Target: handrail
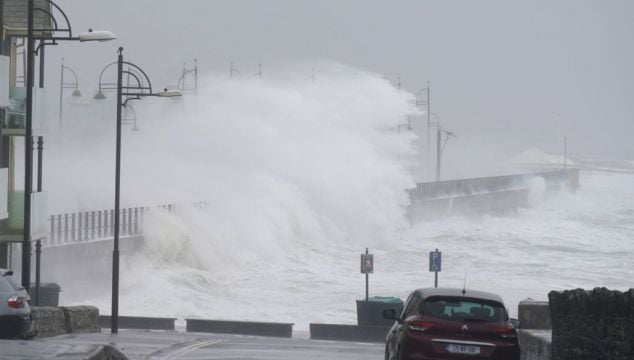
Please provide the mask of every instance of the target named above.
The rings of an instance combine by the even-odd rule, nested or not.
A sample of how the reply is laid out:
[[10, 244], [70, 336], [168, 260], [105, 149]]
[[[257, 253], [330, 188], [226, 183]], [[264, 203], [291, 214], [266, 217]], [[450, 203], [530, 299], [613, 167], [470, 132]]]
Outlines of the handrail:
[[555, 185], [567, 182], [574, 188], [578, 187], [578, 177], [579, 169], [569, 168], [533, 173], [508, 175], [488, 177], [472, 178], [431, 182], [417, 183], [415, 188], [406, 190], [412, 201], [422, 201], [459, 195], [469, 195], [479, 193], [506, 190], [516, 188], [526, 188], [529, 186], [528, 181], [533, 178], [540, 177], [544, 179], [548, 185]]

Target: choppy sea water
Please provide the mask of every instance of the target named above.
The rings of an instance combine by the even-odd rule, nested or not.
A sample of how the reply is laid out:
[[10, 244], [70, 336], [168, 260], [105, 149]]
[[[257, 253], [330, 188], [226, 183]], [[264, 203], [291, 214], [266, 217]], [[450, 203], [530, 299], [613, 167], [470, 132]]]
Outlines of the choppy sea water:
[[[493, 291], [503, 296], [511, 314], [516, 315], [518, 302], [527, 298], [546, 300], [548, 291], [575, 288], [591, 288], [603, 286], [613, 289], [634, 288], [634, 175], [582, 172], [581, 187], [576, 193], [537, 194], [530, 207], [508, 216], [470, 216], [452, 217], [419, 223], [396, 232], [392, 238], [370, 248], [375, 257], [374, 274], [370, 275], [370, 295], [406, 297], [413, 288], [433, 286], [433, 274], [428, 272], [428, 251], [438, 248], [443, 252], [443, 268], [438, 280], [441, 286], [462, 287], [466, 281], [466, 288]], [[356, 245], [334, 243], [288, 245], [285, 255], [271, 257], [254, 256], [240, 264], [205, 267], [195, 266], [150, 249], [127, 262], [121, 290], [121, 314], [229, 319], [294, 322], [297, 329], [307, 329], [309, 322], [356, 323], [355, 300], [363, 298], [365, 289], [364, 276], [359, 273], [359, 255], [364, 249]], [[106, 295], [88, 299], [98, 305], [103, 313], [109, 313], [110, 299]]]

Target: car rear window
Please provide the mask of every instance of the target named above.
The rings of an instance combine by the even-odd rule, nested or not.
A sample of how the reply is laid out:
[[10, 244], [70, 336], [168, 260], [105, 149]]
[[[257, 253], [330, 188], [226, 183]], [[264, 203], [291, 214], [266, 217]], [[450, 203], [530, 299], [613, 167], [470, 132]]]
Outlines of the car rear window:
[[3, 293], [13, 293], [16, 291], [15, 290], [11, 284], [6, 280], [6, 277], [2, 276], [0, 276], [0, 292]]
[[12, 286], [15, 290], [19, 290], [24, 289], [24, 287], [16, 281], [10, 276], [4, 276], [4, 277]]
[[460, 297], [430, 297], [421, 303], [419, 311], [424, 315], [437, 318], [465, 322], [463, 321], [486, 322], [497, 322], [506, 321], [508, 318], [504, 305], [499, 302], [481, 299], [466, 298]]

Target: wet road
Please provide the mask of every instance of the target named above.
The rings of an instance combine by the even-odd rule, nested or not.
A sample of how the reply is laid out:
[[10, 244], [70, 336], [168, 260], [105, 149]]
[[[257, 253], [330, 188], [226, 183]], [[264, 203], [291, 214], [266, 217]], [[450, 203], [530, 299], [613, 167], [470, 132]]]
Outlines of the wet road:
[[38, 359], [42, 358], [59, 359], [83, 359], [100, 344], [113, 346], [130, 359], [188, 359], [192, 360], [213, 359], [253, 359], [263, 360], [276, 359], [321, 360], [328, 359], [349, 360], [374, 359], [379, 360], [383, 358], [384, 344], [374, 344], [296, 339], [287, 339], [232, 335], [169, 332], [129, 331], [125, 330], [114, 336], [108, 333], [84, 334], [72, 334], [30, 341], [0, 341], [0, 359]]

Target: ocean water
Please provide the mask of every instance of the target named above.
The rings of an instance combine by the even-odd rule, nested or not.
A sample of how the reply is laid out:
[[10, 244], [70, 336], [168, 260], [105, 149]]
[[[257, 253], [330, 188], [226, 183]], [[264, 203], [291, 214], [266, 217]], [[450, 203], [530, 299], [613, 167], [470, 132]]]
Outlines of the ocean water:
[[[324, 65], [316, 82], [290, 72], [267, 79], [230, 80], [211, 76], [198, 94], [178, 101], [141, 102], [136, 109], [140, 131], [124, 130], [122, 184], [122, 206], [207, 202], [205, 212], [183, 206], [176, 216], [156, 213], [145, 220], [146, 244], [142, 252], [123, 260], [120, 290], [120, 315], [133, 315], [294, 322], [297, 329], [307, 329], [310, 322], [356, 323], [355, 300], [365, 297], [365, 277], [359, 271], [359, 255], [368, 247], [375, 257], [374, 274], [370, 275], [370, 294], [405, 298], [414, 288], [433, 286], [433, 274], [428, 272], [428, 252], [437, 248], [443, 252], [443, 270], [439, 276], [440, 285], [493, 291], [503, 296], [512, 315], [517, 313], [517, 302], [527, 298], [545, 300], [550, 290], [604, 286], [615, 289], [634, 288], [634, 175], [582, 171], [581, 188], [576, 192], [546, 193], [543, 186], [533, 186], [530, 207], [508, 215], [457, 216], [410, 224], [405, 216], [408, 201], [404, 189], [414, 186], [418, 154], [415, 133], [397, 130], [413, 112], [412, 95], [400, 91], [378, 75], [334, 64]], [[71, 107], [65, 133], [51, 153], [47, 171], [53, 212], [112, 208], [114, 147], [114, 106], [100, 103], [99, 116], [90, 117]], [[103, 314], [110, 314], [110, 279], [101, 279], [106, 286], [62, 293], [62, 302], [95, 304]]]
[[[606, 287], [623, 290], [634, 287], [634, 191], [631, 186], [634, 176], [599, 173], [582, 173], [582, 187], [575, 193], [544, 194], [544, 198], [512, 215], [504, 216], [451, 217], [421, 223], [397, 230], [389, 240], [369, 248], [375, 257], [374, 274], [370, 274], [370, 295], [406, 297], [414, 288], [433, 286], [433, 273], [428, 272], [428, 252], [436, 248], [443, 252], [443, 270], [439, 275], [440, 286], [463, 287], [466, 279], [466, 288], [496, 292], [502, 296], [512, 316], [517, 316], [517, 303], [523, 299], [547, 300], [548, 291], [576, 288]], [[355, 299], [363, 299], [365, 290], [364, 276], [359, 273], [359, 255], [365, 249], [357, 244], [331, 242], [286, 244], [284, 249], [276, 248], [277, 255], [247, 251], [244, 258], [219, 260], [205, 252], [195, 251], [190, 239], [183, 235], [188, 226], [164, 215], [155, 221], [173, 226], [173, 232], [158, 231], [162, 240], [125, 262], [121, 289], [121, 314], [225, 319], [294, 322], [297, 329], [307, 329], [310, 322], [356, 323]], [[87, 301], [99, 306], [103, 313], [109, 313], [110, 300], [108, 296], [96, 296]], [[225, 243], [211, 245], [209, 250], [224, 255], [223, 246], [233, 246]]]

